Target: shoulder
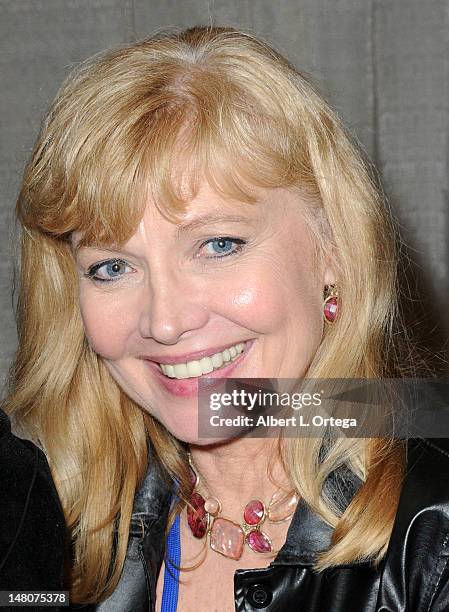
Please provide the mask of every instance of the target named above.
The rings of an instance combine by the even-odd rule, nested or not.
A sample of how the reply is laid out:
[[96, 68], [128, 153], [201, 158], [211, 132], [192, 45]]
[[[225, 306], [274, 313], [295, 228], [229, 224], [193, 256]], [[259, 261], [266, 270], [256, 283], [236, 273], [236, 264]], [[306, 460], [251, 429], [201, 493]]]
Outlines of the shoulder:
[[408, 440], [406, 447], [406, 469], [398, 511], [402, 512], [405, 517], [411, 518], [416, 514], [430, 508], [441, 511], [449, 521], [449, 439], [429, 439], [419, 438]]
[[[2, 476], [1, 486], [3, 493], [8, 493], [9, 502], [14, 499], [21, 502], [25, 500], [30, 491], [31, 495], [34, 489], [40, 492], [46, 492], [59, 507], [59, 502], [45, 455], [37, 446], [30, 441], [19, 438], [12, 433], [8, 417], [0, 409], [0, 469]], [[28, 490], [32, 484], [32, 491]], [[5, 500], [2, 495], [2, 504]]]
[[410, 439], [406, 446], [406, 470], [395, 520], [384, 565], [379, 600], [384, 607], [378, 608], [384, 610], [397, 609], [427, 611], [437, 611], [449, 609], [449, 439]]
[[416, 534], [422, 544], [426, 537], [432, 538], [434, 550], [438, 545], [443, 546], [449, 533], [449, 439], [410, 439], [406, 445], [406, 468], [392, 536], [397, 535], [402, 539]]
[[64, 518], [61, 506], [45, 455], [41, 450], [30, 441], [21, 439], [12, 434], [8, 417], [0, 410], [0, 581], [1, 588], [24, 589], [59, 589], [62, 584], [65, 532]]

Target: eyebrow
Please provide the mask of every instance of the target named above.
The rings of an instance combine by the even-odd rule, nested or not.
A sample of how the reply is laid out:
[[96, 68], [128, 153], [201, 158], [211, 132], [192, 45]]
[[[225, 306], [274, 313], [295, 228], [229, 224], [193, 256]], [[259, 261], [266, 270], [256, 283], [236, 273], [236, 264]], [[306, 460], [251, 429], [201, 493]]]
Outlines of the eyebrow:
[[126, 255], [127, 252], [123, 250], [120, 245], [115, 245], [105, 246], [98, 244], [90, 244], [81, 246], [79, 243], [73, 247], [75, 257], [77, 257], [79, 253], [85, 250], [101, 251], [107, 253], [118, 254], [116, 253], [121, 252]]
[[[254, 224], [255, 220], [243, 216], [214, 213], [208, 213], [178, 226], [177, 233], [177, 238], [188, 234], [199, 228], [209, 225], [223, 223], [223, 222], [249, 225]], [[73, 246], [75, 257], [81, 249], [88, 248], [105, 251], [106, 252], [116, 252], [117, 250], [121, 250], [120, 245], [97, 245], [99, 244], [85, 245], [81, 246], [80, 241]]]
[[227, 223], [242, 223], [247, 225], [252, 223], [255, 221], [249, 218], [236, 215], [229, 215], [213, 213], [214, 214], [206, 214], [196, 218], [179, 226], [177, 231], [178, 237], [192, 232], [195, 230], [204, 226], [226, 222]]

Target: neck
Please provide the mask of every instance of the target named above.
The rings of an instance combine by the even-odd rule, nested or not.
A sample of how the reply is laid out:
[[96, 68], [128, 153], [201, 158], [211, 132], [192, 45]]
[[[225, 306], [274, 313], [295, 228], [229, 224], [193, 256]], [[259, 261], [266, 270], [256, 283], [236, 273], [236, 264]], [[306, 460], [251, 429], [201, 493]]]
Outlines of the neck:
[[225, 443], [203, 446], [196, 446], [192, 445], [190, 449], [193, 463], [200, 478], [200, 491], [220, 500], [224, 514], [237, 520], [241, 516], [244, 506], [252, 499], [259, 499], [266, 503], [281, 484], [285, 486], [288, 480], [279, 457], [278, 442], [276, 438], [264, 439], [255, 439], [239, 438]]

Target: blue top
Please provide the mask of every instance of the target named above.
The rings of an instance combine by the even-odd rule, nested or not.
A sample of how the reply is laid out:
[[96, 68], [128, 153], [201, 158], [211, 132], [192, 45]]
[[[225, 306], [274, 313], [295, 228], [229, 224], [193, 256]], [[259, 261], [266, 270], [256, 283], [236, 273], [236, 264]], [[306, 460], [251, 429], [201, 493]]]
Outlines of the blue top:
[[167, 551], [165, 563], [164, 581], [161, 608], [162, 612], [176, 612], [178, 599], [179, 583], [179, 570], [181, 558], [180, 531], [180, 515], [178, 514], [167, 536]]

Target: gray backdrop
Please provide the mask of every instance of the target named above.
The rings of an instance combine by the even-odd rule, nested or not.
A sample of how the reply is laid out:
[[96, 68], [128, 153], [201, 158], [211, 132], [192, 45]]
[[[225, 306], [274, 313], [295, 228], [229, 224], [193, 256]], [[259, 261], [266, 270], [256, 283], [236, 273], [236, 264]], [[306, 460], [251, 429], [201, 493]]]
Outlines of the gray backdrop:
[[101, 49], [146, 36], [163, 27], [212, 23], [240, 27], [262, 36], [287, 55], [297, 66], [311, 75], [375, 162], [382, 176], [384, 188], [401, 223], [404, 239], [414, 264], [403, 268], [402, 278], [416, 293], [414, 302], [405, 305], [412, 326], [421, 328], [425, 344], [439, 348], [448, 346], [449, 254], [448, 138], [449, 74], [448, 68], [449, 0], [260, 0], [45, 0], [0, 0], [0, 63], [1, 91], [0, 122], [1, 130], [0, 153], [0, 305], [2, 316], [0, 332], [0, 384], [5, 374], [16, 346], [11, 290], [14, 251], [12, 214], [21, 174], [43, 115], [62, 80], [73, 65]]

